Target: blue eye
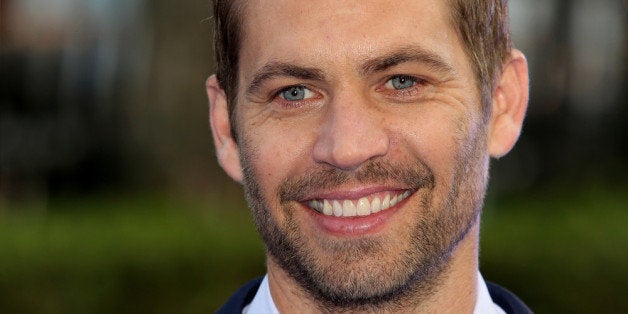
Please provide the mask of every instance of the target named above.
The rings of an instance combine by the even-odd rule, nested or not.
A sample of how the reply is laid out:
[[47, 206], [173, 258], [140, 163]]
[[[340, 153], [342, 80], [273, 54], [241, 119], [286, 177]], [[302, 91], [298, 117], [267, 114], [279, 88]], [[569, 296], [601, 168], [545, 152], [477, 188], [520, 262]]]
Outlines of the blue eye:
[[415, 85], [416, 82], [415, 79], [409, 76], [401, 75], [397, 75], [392, 78], [386, 82], [386, 87], [391, 88], [398, 90], [405, 89], [409, 88]]
[[308, 98], [310, 98], [315, 94], [307, 88], [303, 86], [292, 86], [282, 90], [279, 94], [279, 96], [284, 99], [290, 101], [299, 101], [304, 100]]

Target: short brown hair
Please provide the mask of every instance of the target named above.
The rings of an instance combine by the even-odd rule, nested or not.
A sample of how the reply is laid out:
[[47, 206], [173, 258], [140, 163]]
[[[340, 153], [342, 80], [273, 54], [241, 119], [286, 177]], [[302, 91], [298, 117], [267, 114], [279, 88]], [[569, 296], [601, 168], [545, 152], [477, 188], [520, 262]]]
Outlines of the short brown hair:
[[492, 94], [497, 76], [501, 71], [503, 63], [508, 56], [512, 48], [509, 26], [508, 9], [508, 0], [449, 0], [452, 14], [451, 16], [453, 24], [462, 40], [467, 54], [474, 69], [476, 77], [476, 82], [481, 93], [484, 117], [487, 122], [490, 117], [492, 106]]
[[214, 50], [216, 65], [216, 76], [219, 83], [226, 93], [228, 104], [230, 117], [233, 117], [233, 111], [235, 106], [238, 84], [238, 73], [239, 57], [241, 42], [243, 36], [241, 27], [242, 23], [242, 14], [243, 8], [242, 1], [232, 0], [213, 0], [214, 44]]
[[[485, 119], [490, 118], [492, 93], [496, 76], [501, 70], [501, 66], [504, 60], [508, 55], [512, 47], [509, 29], [507, 0], [449, 0], [452, 21], [462, 40], [476, 75], [478, 87], [481, 93], [484, 115]], [[226, 93], [231, 117], [235, 106], [238, 84], [237, 80], [238, 64], [241, 41], [243, 36], [241, 27], [244, 4], [243, 0], [213, 0], [214, 32], [214, 50], [216, 61], [216, 75], [219, 83]]]

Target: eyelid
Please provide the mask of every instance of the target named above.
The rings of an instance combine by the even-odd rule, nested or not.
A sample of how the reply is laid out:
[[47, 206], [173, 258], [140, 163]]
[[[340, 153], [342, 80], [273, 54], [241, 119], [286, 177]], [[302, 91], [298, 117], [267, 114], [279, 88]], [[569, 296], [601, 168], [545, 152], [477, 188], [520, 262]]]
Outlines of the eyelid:
[[[285, 85], [279, 88], [275, 89], [269, 93], [269, 98], [267, 103], [273, 103], [279, 106], [283, 109], [289, 109], [291, 110], [305, 107], [319, 102], [323, 97], [323, 95], [320, 91], [308, 84], [300, 83], [295, 84]], [[281, 94], [289, 89], [298, 86], [302, 87], [307, 90], [311, 93], [311, 97], [298, 100], [289, 100], [284, 98]]]
[[293, 102], [297, 102], [295, 101], [286, 99], [282, 94], [287, 91], [295, 87], [301, 87], [305, 90], [307, 95], [308, 91], [311, 95], [311, 97], [304, 97], [304, 99], [298, 101], [306, 101], [306, 100], [314, 98], [316, 96], [316, 92], [312, 90], [313, 89], [303, 84], [294, 84], [296, 85], [292, 85], [280, 88], [279, 90], [274, 93], [274, 98], [279, 97], [286, 101]]
[[416, 84], [421, 84], [427, 82], [427, 79], [418, 76], [406, 74], [395, 74], [386, 77], [384, 83], [384, 85], [388, 84], [388, 82], [389, 82], [396, 78], [401, 77], [405, 77], [410, 79]]
[[[414, 75], [406, 74], [395, 74], [386, 76], [382, 81], [375, 90], [381, 91], [398, 92], [407, 91], [423, 87], [423, 86], [429, 82], [429, 80], [423, 77]], [[406, 77], [413, 80], [414, 84], [408, 88], [396, 90], [392, 86], [388, 87], [389, 81], [392, 85], [392, 80], [398, 77]]]
[[[395, 73], [395, 74], [385, 76], [375, 89], [375, 91], [387, 99], [394, 102], [403, 102], [401, 103], [418, 101], [425, 92], [429, 85], [433, 84], [433, 81], [422, 76]], [[414, 84], [406, 88], [396, 89], [394, 87], [385, 85], [391, 84], [393, 79], [401, 76], [406, 77], [409, 79], [413, 80]]]

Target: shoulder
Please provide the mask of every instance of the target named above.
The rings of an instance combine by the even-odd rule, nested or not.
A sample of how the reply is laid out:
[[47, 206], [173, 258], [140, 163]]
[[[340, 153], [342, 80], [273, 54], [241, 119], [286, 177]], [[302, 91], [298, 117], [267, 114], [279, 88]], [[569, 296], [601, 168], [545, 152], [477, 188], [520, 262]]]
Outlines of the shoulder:
[[508, 290], [496, 284], [490, 282], [486, 282], [489, 292], [490, 296], [494, 303], [501, 307], [506, 313], [511, 314], [522, 314], [533, 313], [527, 306], [523, 301], [514, 294]]
[[251, 302], [257, 292], [262, 281], [263, 277], [259, 277], [248, 282], [236, 291], [227, 301], [221, 308], [216, 311], [217, 314], [229, 314], [242, 313], [243, 308]]

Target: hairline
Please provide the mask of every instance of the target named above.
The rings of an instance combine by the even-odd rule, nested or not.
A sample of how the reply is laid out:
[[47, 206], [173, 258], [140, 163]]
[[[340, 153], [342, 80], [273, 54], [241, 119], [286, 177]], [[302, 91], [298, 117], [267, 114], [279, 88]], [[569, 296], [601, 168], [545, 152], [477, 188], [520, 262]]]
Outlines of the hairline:
[[[465, 54], [474, 74], [474, 78], [478, 93], [480, 97], [481, 109], [484, 122], [488, 122], [492, 112], [491, 100], [495, 84], [499, 76], [502, 65], [508, 56], [508, 54], [503, 55], [501, 60], [492, 62], [486, 66], [486, 71], [483, 71], [482, 62], [494, 61], [486, 56], [483, 57], [478, 55], [476, 50], [465, 39], [461, 30], [461, 23], [456, 20], [458, 17], [455, 10], [455, 0], [446, 0], [448, 8], [449, 22], [462, 44]], [[231, 0], [230, 7], [234, 12], [236, 20], [235, 27], [238, 27], [234, 31], [236, 35], [237, 50], [235, 67], [231, 71], [232, 74], [230, 78], [224, 78], [218, 77], [222, 89], [230, 89], [227, 95], [229, 117], [232, 125], [232, 134], [237, 140], [235, 127], [236, 105], [238, 101], [239, 81], [240, 57], [242, 42], [246, 35], [245, 30], [244, 23], [246, 19], [248, 1], [238, 0]], [[507, 49], [512, 49], [510, 40], [508, 38], [508, 45]], [[228, 79], [232, 80], [230, 87], [222, 86], [229, 84]]]

